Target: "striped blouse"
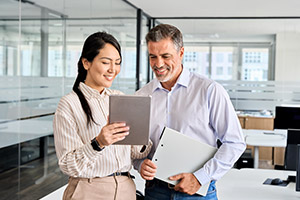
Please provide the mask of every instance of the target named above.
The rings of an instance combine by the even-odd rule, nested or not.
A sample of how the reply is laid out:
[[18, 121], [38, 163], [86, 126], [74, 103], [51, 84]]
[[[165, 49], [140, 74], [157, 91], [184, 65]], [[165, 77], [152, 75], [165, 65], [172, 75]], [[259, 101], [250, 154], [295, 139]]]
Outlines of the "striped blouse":
[[87, 120], [86, 115], [83, 110], [79, 99], [77, 95], [74, 91], [61, 98], [54, 116], [53, 126], [56, 152], [58, 159], [59, 166], [63, 173], [73, 177], [91, 178], [96, 177], [103, 177], [116, 172], [125, 172], [130, 170], [132, 166], [131, 159], [139, 159], [147, 156], [150, 150], [152, 145], [148, 145], [147, 149], [142, 153], [140, 153], [141, 146], [137, 145], [110, 145], [105, 147], [105, 149], [99, 152], [94, 150], [91, 145], [91, 140], [97, 136], [100, 132], [102, 127], [107, 124], [108, 112], [108, 102], [110, 94], [123, 94], [119, 91], [113, 90], [105, 88], [101, 94], [96, 90], [91, 88], [83, 83], [80, 83], [79, 87], [87, 100], [91, 109], [94, 119], [99, 125], [92, 122], [90, 126], [87, 127]]

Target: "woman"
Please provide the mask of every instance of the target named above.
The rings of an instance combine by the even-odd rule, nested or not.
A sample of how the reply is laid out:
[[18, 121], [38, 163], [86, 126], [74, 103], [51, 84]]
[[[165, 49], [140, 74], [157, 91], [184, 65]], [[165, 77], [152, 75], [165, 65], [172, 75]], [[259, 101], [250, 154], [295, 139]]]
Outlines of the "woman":
[[128, 171], [131, 169], [131, 159], [142, 158], [146, 156], [150, 150], [151, 145], [148, 145], [147, 149], [141, 153], [141, 146], [117, 145], [110, 145], [116, 142], [124, 139], [129, 133], [129, 127], [124, 123], [118, 123], [108, 124], [108, 98], [110, 94], [123, 94], [119, 91], [108, 89], [112, 84], [113, 80], [120, 71], [120, 65], [122, 60], [120, 46], [116, 39], [111, 35], [104, 32], [98, 32], [89, 36], [86, 40], [84, 44], [81, 56], [78, 63], [78, 75], [73, 87], [73, 91], [61, 99], [55, 114], [53, 123], [55, 142], [55, 146], [59, 162], [60, 169], [66, 174], [70, 176], [69, 182], [64, 194], [63, 199], [103, 199], [131, 200], [136, 198], [136, 190], [135, 185]]

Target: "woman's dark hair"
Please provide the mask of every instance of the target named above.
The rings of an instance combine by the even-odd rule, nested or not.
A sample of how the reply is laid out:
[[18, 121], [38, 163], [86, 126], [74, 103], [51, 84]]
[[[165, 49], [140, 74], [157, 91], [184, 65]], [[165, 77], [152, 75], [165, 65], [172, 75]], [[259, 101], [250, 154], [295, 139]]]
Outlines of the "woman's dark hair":
[[104, 48], [105, 44], [109, 43], [115, 47], [119, 53], [119, 54], [121, 58], [121, 48], [117, 40], [111, 35], [105, 32], [96, 32], [88, 37], [85, 41], [83, 47], [81, 55], [78, 62], [78, 74], [75, 82], [73, 86], [73, 90], [78, 96], [80, 100], [83, 109], [87, 117], [87, 125], [89, 125], [91, 121], [92, 121], [97, 124], [94, 119], [89, 105], [82, 92], [80, 91], [79, 86], [80, 82], [84, 82], [86, 78], [87, 74], [87, 70], [84, 67], [82, 62], [82, 58], [88, 59], [87, 60], [91, 63], [98, 54], [99, 54], [100, 50]]

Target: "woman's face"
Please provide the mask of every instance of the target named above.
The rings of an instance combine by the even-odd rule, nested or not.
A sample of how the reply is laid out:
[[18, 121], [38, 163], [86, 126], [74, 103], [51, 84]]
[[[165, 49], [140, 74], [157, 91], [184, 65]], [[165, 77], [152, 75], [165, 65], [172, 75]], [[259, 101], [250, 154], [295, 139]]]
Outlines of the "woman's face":
[[92, 62], [89, 62], [87, 59], [83, 58], [82, 60], [84, 67], [87, 71], [87, 75], [86, 77], [85, 84], [92, 88], [97, 90], [101, 93], [105, 87], [106, 88], [107, 88], [111, 86], [113, 81], [118, 73], [120, 72], [120, 68], [121, 58], [118, 51], [117, 50], [114, 46], [108, 43], [106, 43], [104, 47], [100, 51], [98, 55], [94, 58]]

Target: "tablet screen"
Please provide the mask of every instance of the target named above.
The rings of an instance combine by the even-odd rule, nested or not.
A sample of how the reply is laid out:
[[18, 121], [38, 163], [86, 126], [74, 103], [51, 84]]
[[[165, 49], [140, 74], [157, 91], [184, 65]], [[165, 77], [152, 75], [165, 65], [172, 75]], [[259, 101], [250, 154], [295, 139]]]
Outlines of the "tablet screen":
[[150, 117], [151, 105], [151, 96], [126, 95], [109, 95], [109, 123], [118, 122], [126, 122], [126, 125], [130, 127], [129, 134], [124, 140], [114, 143], [115, 144], [139, 145], [144, 145], [148, 144], [149, 138]]

